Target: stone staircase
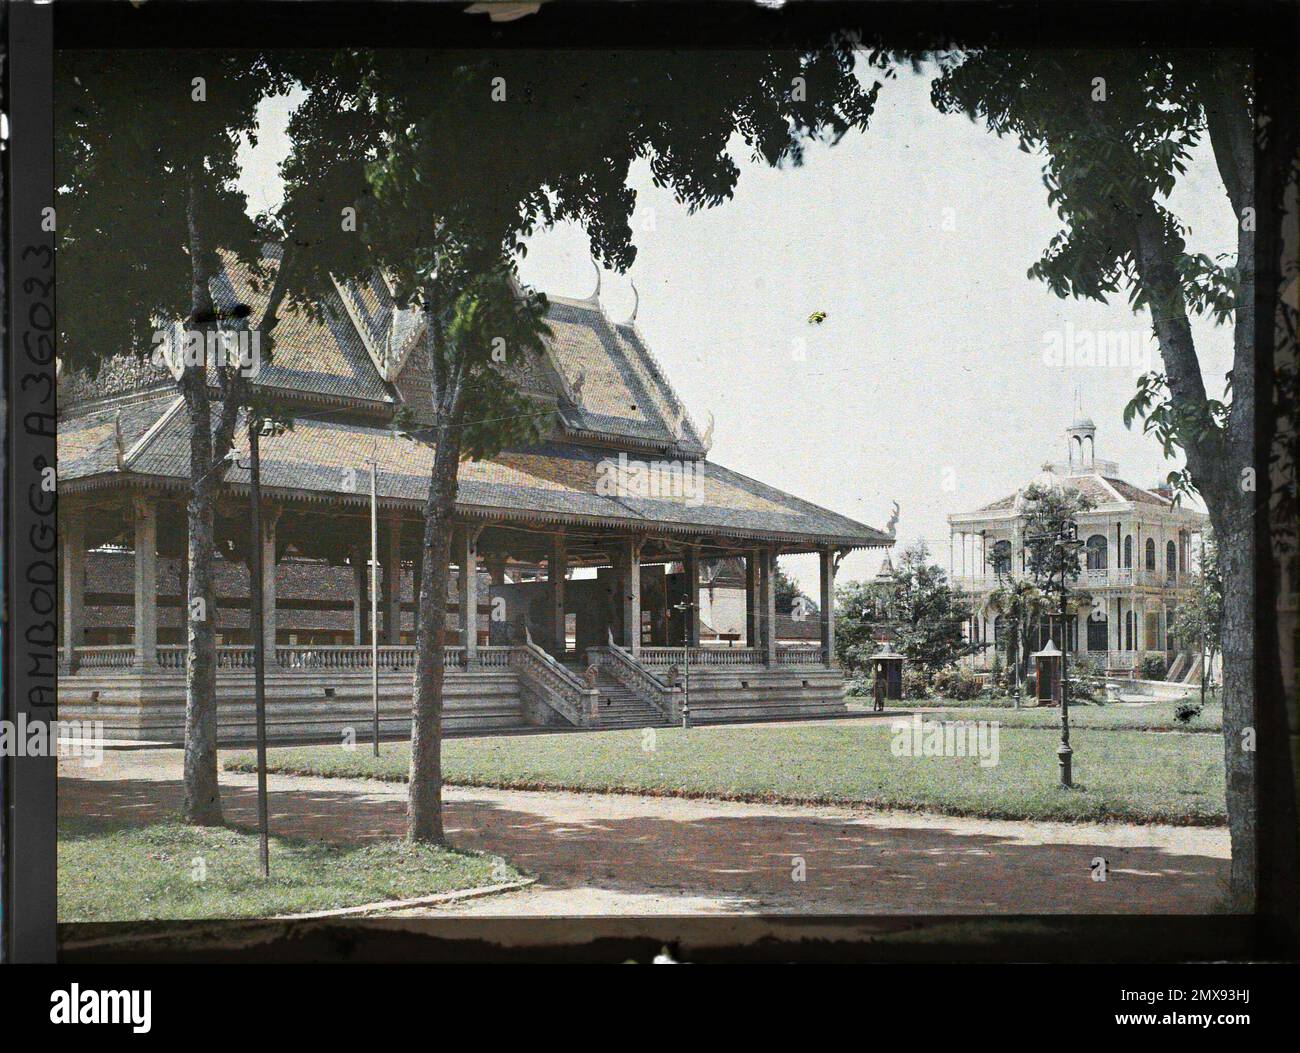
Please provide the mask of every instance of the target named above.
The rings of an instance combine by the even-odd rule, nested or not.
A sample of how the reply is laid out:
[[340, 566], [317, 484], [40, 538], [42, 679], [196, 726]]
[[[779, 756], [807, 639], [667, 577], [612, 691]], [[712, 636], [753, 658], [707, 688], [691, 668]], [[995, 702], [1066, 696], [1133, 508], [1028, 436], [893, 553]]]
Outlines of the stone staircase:
[[654, 726], [666, 726], [668, 722], [655, 706], [624, 685], [606, 670], [601, 668], [595, 685], [600, 695], [599, 706], [599, 720], [594, 726], [598, 728], [640, 728]]

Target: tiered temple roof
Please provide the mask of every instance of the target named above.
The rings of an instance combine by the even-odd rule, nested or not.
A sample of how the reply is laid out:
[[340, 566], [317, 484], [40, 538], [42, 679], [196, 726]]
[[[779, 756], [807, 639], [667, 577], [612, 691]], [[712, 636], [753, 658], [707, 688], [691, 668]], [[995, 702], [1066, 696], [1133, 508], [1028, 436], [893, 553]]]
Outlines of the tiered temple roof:
[[[893, 536], [787, 494], [706, 460], [708, 436], [698, 430], [633, 322], [615, 323], [594, 296], [588, 299], [548, 298], [546, 350], [518, 367], [515, 378], [524, 391], [555, 412], [558, 427], [547, 442], [461, 465], [458, 510], [465, 515], [675, 532], [698, 532], [785, 542], [790, 548], [824, 545], [864, 547], [891, 545]], [[289, 305], [276, 331], [274, 360], [262, 369], [256, 381], [295, 407], [293, 430], [262, 444], [262, 483], [268, 494], [289, 500], [328, 503], [368, 501], [369, 461], [378, 461], [378, 497], [389, 505], [416, 505], [425, 499], [434, 452], [431, 443], [395, 432], [390, 421], [400, 405], [427, 412], [428, 379], [421, 362], [419, 313], [398, 308], [382, 275], [362, 284], [338, 287], [312, 310]], [[109, 366], [110, 385], [87, 384], [84, 378], [65, 378], [59, 439], [60, 484], [74, 491], [133, 483], [169, 488], [185, 486], [189, 471], [186, 409], [164, 367], [118, 358]], [[688, 473], [683, 494], [607, 495], [597, 483], [609, 460], [621, 455], [645, 463], [670, 458]], [[265, 307], [266, 291], [227, 257], [213, 288], [219, 308], [247, 303], [258, 320]], [[236, 491], [247, 486], [247, 471], [235, 466], [224, 479]]]

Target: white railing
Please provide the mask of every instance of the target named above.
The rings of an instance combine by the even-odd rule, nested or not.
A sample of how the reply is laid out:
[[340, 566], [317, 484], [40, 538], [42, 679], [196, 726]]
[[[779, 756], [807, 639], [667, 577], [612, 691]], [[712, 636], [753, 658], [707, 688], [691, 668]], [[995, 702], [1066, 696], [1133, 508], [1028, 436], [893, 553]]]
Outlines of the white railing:
[[231, 669], [252, 670], [254, 666], [254, 647], [250, 645], [222, 645], [216, 648], [216, 664], [218, 669]]
[[[371, 669], [373, 649], [368, 645], [278, 645], [276, 649], [276, 664], [283, 669], [313, 669], [351, 671]], [[414, 670], [417, 651], [414, 646], [381, 645], [378, 649], [378, 666], [381, 671]], [[448, 658], [448, 665], [454, 664]]]
[[78, 669], [128, 669], [134, 665], [136, 650], [133, 644], [126, 645], [107, 645], [78, 647], [74, 649], [77, 659]]
[[477, 650], [477, 665], [485, 667], [506, 667], [511, 665], [512, 654], [520, 650], [518, 646], [508, 646], [494, 645], [492, 646], [480, 646]]
[[825, 665], [825, 652], [820, 646], [812, 645], [792, 645], [784, 646], [778, 645], [776, 655], [777, 665]]
[[657, 668], [684, 665], [688, 654], [691, 666], [746, 666], [763, 664], [762, 652], [755, 648], [661, 647], [642, 647], [638, 660], [644, 665]]
[[[1164, 588], [1173, 588], [1178, 586], [1183, 575], [1170, 575], [1163, 569], [1149, 570], [1136, 567], [1117, 567], [1105, 569], [1083, 569], [1075, 580], [1078, 585], [1095, 587], [1143, 585]], [[959, 576], [952, 578], [954, 588], [967, 592], [981, 592], [995, 589], [1000, 582], [996, 577]]]
[[174, 645], [158, 645], [156, 649], [158, 666], [163, 669], [174, 670], [185, 670], [188, 651], [188, 647], [184, 644]]

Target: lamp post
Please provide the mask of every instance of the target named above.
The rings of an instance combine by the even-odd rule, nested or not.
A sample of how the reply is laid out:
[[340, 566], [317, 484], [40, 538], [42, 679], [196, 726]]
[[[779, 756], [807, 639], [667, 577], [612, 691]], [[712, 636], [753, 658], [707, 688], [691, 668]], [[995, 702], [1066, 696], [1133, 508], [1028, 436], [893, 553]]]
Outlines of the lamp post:
[[262, 549], [263, 541], [260, 471], [260, 435], [276, 436], [283, 433], [284, 425], [279, 422], [250, 414], [248, 424], [250, 459], [249, 464], [252, 512], [251, 518], [252, 538], [250, 565], [250, 631], [253, 645], [257, 764], [257, 781], [260, 870], [263, 878], [269, 878], [269, 834], [265, 686], [265, 652]]
[[1057, 752], [1060, 769], [1060, 783], [1063, 788], [1072, 788], [1072, 750], [1069, 739], [1069, 697], [1068, 664], [1069, 643], [1066, 623], [1068, 600], [1068, 584], [1066, 550], [1082, 545], [1077, 536], [1077, 525], [1072, 521], [1063, 526], [1057, 534], [1032, 535], [1029, 540], [1048, 541], [1060, 552], [1060, 586], [1059, 617], [1062, 635], [1061, 664], [1061, 737]]
[[377, 460], [372, 457], [370, 464], [371, 469], [370, 492], [371, 577], [370, 586], [370, 616], [372, 684], [372, 745], [374, 757], [379, 757], [379, 703], [378, 680], [378, 614], [377, 610], [378, 594], [377, 575], [378, 571], [377, 490]]
[[698, 605], [687, 600], [674, 605], [673, 609], [683, 612], [683, 642], [684, 646], [682, 726], [686, 728], [690, 728], [690, 715], [689, 710], [690, 688], [689, 675], [691, 638], [690, 611]]

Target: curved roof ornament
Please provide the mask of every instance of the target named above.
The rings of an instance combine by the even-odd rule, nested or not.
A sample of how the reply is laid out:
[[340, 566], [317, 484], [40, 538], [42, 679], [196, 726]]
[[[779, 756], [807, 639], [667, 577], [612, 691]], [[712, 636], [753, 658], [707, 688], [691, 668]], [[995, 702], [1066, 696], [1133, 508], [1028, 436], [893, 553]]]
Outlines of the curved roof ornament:
[[590, 257], [594, 269], [596, 274], [596, 285], [594, 291], [587, 299], [587, 301], [594, 304], [598, 303], [602, 286], [602, 272], [599, 264], [593, 252]]
[[900, 517], [900, 507], [898, 502], [894, 501], [891, 515], [884, 531], [891, 539], [896, 538], [896, 534], [897, 524]]
[[635, 297], [633, 309], [630, 316], [625, 324], [631, 325], [635, 323], [639, 308], [639, 292], [636, 287], [633, 279], [629, 278], [629, 282]]

